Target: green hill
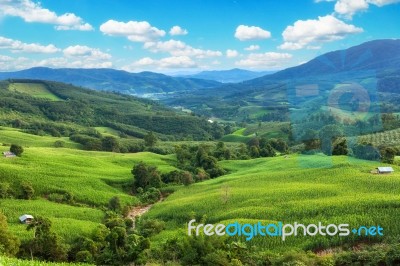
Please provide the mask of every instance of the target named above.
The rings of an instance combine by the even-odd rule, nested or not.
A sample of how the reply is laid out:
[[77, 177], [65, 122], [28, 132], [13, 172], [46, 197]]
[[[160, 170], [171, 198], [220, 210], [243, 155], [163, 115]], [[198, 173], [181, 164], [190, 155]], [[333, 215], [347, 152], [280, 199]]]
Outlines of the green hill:
[[17, 127], [35, 133], [68, 136], [72, 133], [80, 133], [90, 127], [108, 127], [127, 136], [142, 138], [149, 131], [153, 131], [162, 139], [184, 139], [207, 140], [215, 138], [221, 129], [216, 123], [212, 125], [204, 119], [183, 113], [178, 113], [153, 101], [137, 98], [132, 96], [116, 94], [109, 92], [101, 92], [75, 87], [67, 84], [45, 81], [23, 80], [10, 80], [0, 82], [0, 117], [1, 125]]
[[[180, 189], [161, 203], [156, 205], [146, 214], [147, 218], [164, 220], [167, 224], [167, 230], [154, 237], [155, 242], [163, 242], [170, 237], [187, 234], [187, 223], [195, 217], [198, 223], [203, 222], [214, 224], [219, 223], [225, 224], [237, 221], [244, 223], [276, 223], [280, 221], [287, 223], [299, 222], [304, 224], [333, 223], [348, 223], [351, 227], [381, 225], [385, 230], [385, 240], [400, 235], [400, 227], [396, 219], [400, 212], [398, 207], [400, 198], [397, 192], [400, 184], [400, 174], [382, 175], [374, 175], [369, 172], [380, 164], [379, 163], [341, 157], [330, 157], [322, 155], [302, 156], [296, 155], [281, 157], [243, 161], [227, 161], [222, 165], [231, 171], [229, 175]], [[257, 236], [248, 243], [264, 249], [280, 252], [298, 248], [306, 250], [318, 250], [339, 247], [345, 243], [351, 246], [365, 241], [380, 242], [383, 237], [369, 237], [351, 235], [347, 237], [300, 236], [288, 238], [284, 241], [277, 237], [267, 237]], [[246, 242], [244, 237], [234, 237], [233, 241]], [[300, 162], [309, 166], [311, 168], [302, 168]], [[333, 164], [332, 168], [324, 168], [324, 165]]]

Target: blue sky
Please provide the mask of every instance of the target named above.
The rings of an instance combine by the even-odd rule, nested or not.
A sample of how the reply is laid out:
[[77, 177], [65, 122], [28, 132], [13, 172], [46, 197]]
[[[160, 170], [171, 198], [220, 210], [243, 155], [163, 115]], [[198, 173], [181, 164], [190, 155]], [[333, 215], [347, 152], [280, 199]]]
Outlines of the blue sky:
[[342, 49], [374, 39], [393, 38], [400, 38], [400, 0], [298, 0], [294, 1], [204, 0], [153, 0], [143, 1], [129, 0], [43, 0], [39, 2], [34, 0], [0, 0], [0, 71], [8, 71], [28, 68], [33, 66], [98, 68], [107, 67], [136, 72], [147, 70], [166, 73], [189, 72], [203, 70], [241, 68], [255, 70], [276, 70], [300, 64], [328, 51]]

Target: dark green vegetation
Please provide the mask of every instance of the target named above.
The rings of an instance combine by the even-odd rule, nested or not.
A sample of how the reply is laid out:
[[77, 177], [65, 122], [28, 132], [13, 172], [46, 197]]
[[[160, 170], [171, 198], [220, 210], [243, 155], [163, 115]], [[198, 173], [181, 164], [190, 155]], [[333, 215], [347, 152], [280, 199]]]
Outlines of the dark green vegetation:
[[[118, 147], [111, 147], [110, 140], [101, 140], [98, 132], [91, 127], [109, 127], [123, 137], [142, 138], [151, 130], [162, 139], [179, 140], [183, 139], [206, 140], [222, 137], [223, 130], [215, 123], [211, 124], [204, 119], [183, 113], [179, 114], [155, 102], [134, 97], [106, 92], [99, 92], [75, 87], [61, 83], [27, 80], [10, 80], [0, 82], [0, 106], [1, 124], [5, 126], [12, 126], [39, 135], [49, 134], [53, 136], [68, 136], [74, 141], [85, 145], [88, 150], [109, 150]], [[47, 95], [30, 93], [31, 86], [36, 91], [38, 86], [47, 91]], [[50, 95], [54, 98], [61, 99], [55, 101], [49, 99]]]

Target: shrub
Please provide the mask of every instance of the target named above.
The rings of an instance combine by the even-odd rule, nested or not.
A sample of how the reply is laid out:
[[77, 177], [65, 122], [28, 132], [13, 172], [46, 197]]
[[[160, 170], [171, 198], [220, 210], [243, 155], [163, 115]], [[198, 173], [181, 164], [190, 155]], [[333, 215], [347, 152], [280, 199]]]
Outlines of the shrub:
[[15, 154], [15, 155], [20, 157], [24, 151], [23, 147], [19, 145], [15, 144], [12, 144], [10, 148], [10, 151]]

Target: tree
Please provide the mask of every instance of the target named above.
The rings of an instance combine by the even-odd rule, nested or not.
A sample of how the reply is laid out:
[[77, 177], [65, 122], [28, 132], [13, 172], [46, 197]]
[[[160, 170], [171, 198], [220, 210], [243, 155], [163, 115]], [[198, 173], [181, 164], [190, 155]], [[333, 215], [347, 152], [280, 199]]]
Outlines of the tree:
[[155, 187], [156, 188], [160, 187], [161, 183], [161, 177], [159, 172], [156, 167], [152, 166], [149, 166], [143, 162], [140, 162], [134, 166], [131, 172], [134, 176], [134, 188], [135, 190], [140, 187], [144, 189], [151, 187]]
[[31, 183], [26, 182], [21, 185], [22, 187], [22, 195], [23, 199], [27, 199], [28, 200], [32, 199], [33, 195], [34, 195], [35, 191]]
[[34, 218], [32, 222], [28, 225], [27, 230], [34, 230], [34, 238], [23, 243], [23, 248], [25, 252], [31, 256], [37, 257], [42, 260], [55, 261], [67, 261], [67, 249], [65, 245], [61, 241], [60, 237], [56, 233], [52, 232], [51, 227], [51, 222], [48, 218], [38, 216]]
[[144, 138], [145, 146], [149, 147], [153, 147], [157, 142], [158, 140], [156, 136], [153, 132], [148, 132], [148, 133]]
[[332, 151], [332, 155], [347, 155], [348, 153], [348, 148], [346, 139], [343, 139], [338, 142], [334, 143], [333, 149]]
[[102, 150], [107, 151], [115, 152], [119, 152], [119, 143], [117, 139], [111, 136], [107, 136], [103, 138], [102, 138], [101, 142], [102, 148]]
[[23, 147], [19, 145], [15, 144], [12, 144], [10, 148], [10, 152], [14, 153], [16, 156], [20, 157], [24, 151]]
[[122, 208], [120, 200], [121, 199], [117, 196], [112, 197], [109, 201], [108, 206], [108, 208], [111, 210], [117, 212], [121, 210]]
[[333, 144], [339, 137], [343, 136], [343, 132], [342, 128], [336, 125], [328, 125], [323, 127], [319, 133], [319, 135], [321, 142], [321, 148], [323, 153], [327, 155], [332, 155], [332, 153], [333, 147], [332, 149]]
[[17, 253], [19, 249], [20, 243], [19, 239], [8, 231], [8, 226], [6, 217], [1, 213], [0, 214], [0, 254], [4, 254], [9, 256], [13, 256]]
[[381, 157], [382, 162], [387, 163], [388, 163], [392, 164], [396, 155], [396, 150], [394, 148], [390, 147], [385, 147], [380, 149]]
[[318, 132], [314, 130], [310, 129], [308, 129], [302, 137], [302, 142], [304, 143], [306, 152], [307, 151], [316, 150], [320, 148], [320, 141], [318, 136]]

